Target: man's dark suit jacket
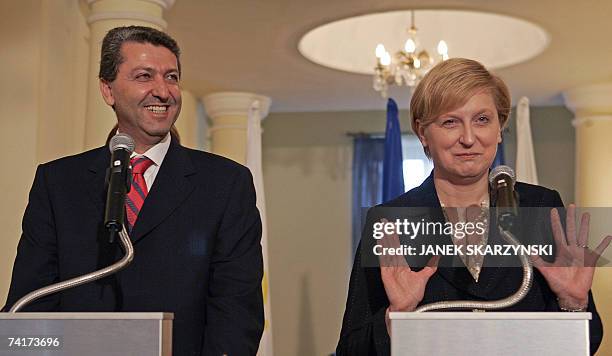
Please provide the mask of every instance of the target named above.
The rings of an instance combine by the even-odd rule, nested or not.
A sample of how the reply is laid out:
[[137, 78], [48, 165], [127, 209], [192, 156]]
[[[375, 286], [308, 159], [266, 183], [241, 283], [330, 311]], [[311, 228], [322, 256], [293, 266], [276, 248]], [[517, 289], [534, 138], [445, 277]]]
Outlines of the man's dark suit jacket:
[[[336, 352], [338, 356], [352, 355], [390, 355], [390, 342], [385, 323], [385, 312], [389, 304], [380, 274], [380, 269], [376, 267], [362, 267], [362, 250], [360, 245], [357, 251], [351, 275], [347, 302], [339, 341]], [[504, 298], [514, 293], [521, 284], [523, 273], [520, 267], [486, 267], [486, 257], [485, 266], [481, 271], [479, 279], [480, 283], [475, 283], [466, 267], [440, 267], [428, 282], [423, 299], [419, 305], [440, 301], [459, 300], [494, 300]], [[534, 279], [532, 287], [526, 297], [516, 305], [500, 311], [560, 311], [556, 297], [539, 271], [534, 268]], [[444, 219], [435, 188], [432, 174], [419, 186], [393, 200], [383, 204], [382, 207], [432, 207], [439, 215], [434, 219]], [[519, 206], [524, 207], [562, 207], [563, 204], [558, 192], [537, 186], [517, 182], [516, 189], [519, 195]], [[602, 324], [590, 292], [588, 310], [593, 317], [590, 323], [590, 339], [591, 353], [595, 352], [601, 343], [602, 335]], [[542, 239], [551, 243], [552, 235], [548, 231]], [[444, 256], [438, 265], [450, 266], [450, 263], [443, 264], [444, 259], [452, 257]]]
[[[127, 268], [112, 276], [44, 298], [27, 307], [24, 311], [91, 312], [174, 312], [173, 355], [255, 355], [264, 325], [261, 283], [263, 272], [261, 245], [261, 225], [251, 176], [248, 169], [232, 161], [212, 154], [185, 148], [172, 141], [131, 234], [135, 250], [134, 260]], [[110, 162], [110, 153], [106, 146], [74, 156], [63, 158], [38, 167], [23, 221], [23, 232], [18, 247], [6, 309], [27, 293], [41, 287], [87, 273], [108, 265], [120, 258], [121, 250], [117, 242], [110, 246], [103, 224], [105, 197], [105, 174]]]

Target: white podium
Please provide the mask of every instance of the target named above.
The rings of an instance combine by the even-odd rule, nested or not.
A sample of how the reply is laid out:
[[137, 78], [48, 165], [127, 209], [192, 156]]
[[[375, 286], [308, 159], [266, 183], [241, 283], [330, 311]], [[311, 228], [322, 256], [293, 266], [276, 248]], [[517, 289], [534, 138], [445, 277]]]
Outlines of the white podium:
[[582, 355], [589, 355], [589, 323], [592, 313], [516, 312], [434, 312], [414, 313], [392, 312], [390, 316], [391, 324], [391, 356], [410, 355], [442, 355], [465, 356], [492, 355], [500, 356], [533, 355], [541, 356]]
[[172, 313], [129, 313], [0, 313], [0, 355], [21, 356], [43, 355], [48, 356], [120, 356], [170, 356], [172, 352]]

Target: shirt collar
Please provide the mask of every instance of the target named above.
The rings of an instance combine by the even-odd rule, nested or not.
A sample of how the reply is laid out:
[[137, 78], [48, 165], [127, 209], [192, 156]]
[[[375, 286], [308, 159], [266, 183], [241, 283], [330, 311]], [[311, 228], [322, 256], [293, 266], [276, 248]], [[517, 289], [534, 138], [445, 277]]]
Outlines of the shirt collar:
[[161, 166], [162, 163], [168, 151], [171, 140], [171, 136], [169, 132], [161, 141], [152, 147], [142, 154], [138, 154], [135, 152], [132, 153], [131, 158], [145, 156], [151, 160], [157, 166]]

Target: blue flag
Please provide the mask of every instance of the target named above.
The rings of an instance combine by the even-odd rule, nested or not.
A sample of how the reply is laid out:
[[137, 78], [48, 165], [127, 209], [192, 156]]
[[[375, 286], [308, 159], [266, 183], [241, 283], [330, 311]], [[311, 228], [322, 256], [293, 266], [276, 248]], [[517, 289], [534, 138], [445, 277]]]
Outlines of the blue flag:
[[493, 168], [500, 165], [505, 165], [505, 159], [503, 142], [502, 142], [498, 144], [496, 155], [494, 160], [491, 166], [491, 168]]
[[403, 162], [401, 139], [401, 132], [399, 124], [397, 103], [389, 97], [387, 105], [387, 117], [384, 149], [383, 172], [383, 202], [388, 201], [404, 193]]

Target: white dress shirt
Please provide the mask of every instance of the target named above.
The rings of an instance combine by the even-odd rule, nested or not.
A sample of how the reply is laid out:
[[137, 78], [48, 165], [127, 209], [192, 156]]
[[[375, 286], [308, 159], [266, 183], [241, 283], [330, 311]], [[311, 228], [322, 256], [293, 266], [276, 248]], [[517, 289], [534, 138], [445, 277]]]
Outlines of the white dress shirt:
[[171, 136], [169, 132], [161, 141], [142, 154], [138, 154], [135, 152], [132, 153], [131, 158], [144, 156], [150, 159], [153, 163], [144, 173], [143, 175], [147, 186], [147, 190], [150, 191], [152, 186], [154, 182], [160, 167], [167, 153], [171, 140]]

